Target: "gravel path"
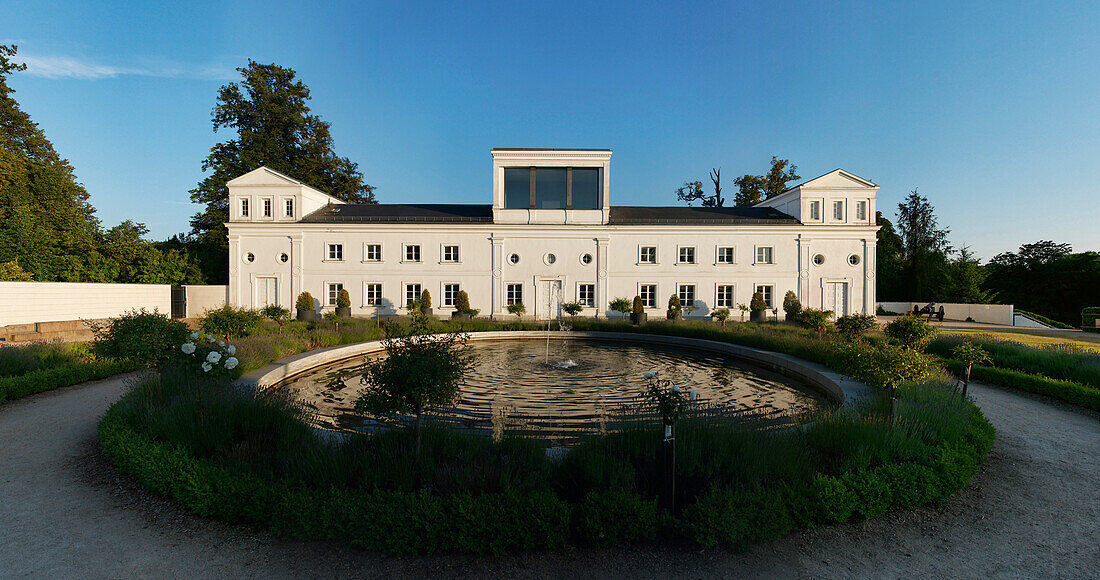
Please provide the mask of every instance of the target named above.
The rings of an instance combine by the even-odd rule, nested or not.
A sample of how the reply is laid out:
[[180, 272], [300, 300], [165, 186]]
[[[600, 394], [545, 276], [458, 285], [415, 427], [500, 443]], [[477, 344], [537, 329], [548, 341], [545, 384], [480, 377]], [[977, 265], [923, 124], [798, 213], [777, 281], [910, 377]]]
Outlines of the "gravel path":
[[1045, 577], [1083, 578], [1100, 576], [1100, 417], [1014, 392], [972, 384], [972, 394], [999, 431], [988, 461], [968, 488], [949, 500], [933, 506], [887, 515], [877, 520], [801, 531], [777, 542], [756, 546], [748, 553], [653, 546], [527, 554], [492, 560], [466, 556], [438, 556], [410, 559], [385, 557], [328, 544], [285, 541], [244, 528], [203, 520], [141, 490], [134, 482], [117, 474], [96, 448], [95, 421], [125, 390], [127, 376], [73, 386], [0, 406], [0, 577], [149, 577], [424, 576], [623, 577], [627, 576], [844, 577], [977, 577], [988, 578]]

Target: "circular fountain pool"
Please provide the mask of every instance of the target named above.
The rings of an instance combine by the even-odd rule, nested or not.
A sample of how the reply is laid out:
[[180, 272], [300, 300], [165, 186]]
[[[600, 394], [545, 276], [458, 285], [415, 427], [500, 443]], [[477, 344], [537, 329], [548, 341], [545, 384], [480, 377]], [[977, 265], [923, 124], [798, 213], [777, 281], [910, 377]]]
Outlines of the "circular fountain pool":
[[[548, 344], [540, 340], [515, 340], [469, 343], [477, 362], [462, 387], [460, 400], [454, 408], [446, 410], [442, 415], [469, 428], [488, 431], [499, 437], [504, 430], [532, 432], [545, 439], [567, 439], [583, 433], [601, 430], [619, 411], [636, 404], [648, 385], [642, 375], [652, 370], [686, 390], [697, 389], [700, 405], [732, 412], [745, 411], [784, 422], [796, 415], [824, 408], [830, 404], [822, 394], [802, 382], [736, 359], [688, 348], [604, 341], [554, 339]], [[336, 370], [357, 368], [367, 357], [358, 357], [330, 367], [321, 368], [281, 384], [280, 388], [295, 389], [303, 403], [314, 412], [317, 426], [342, 430], [369, 429], [378, 424], [373, 418], [354, 413], [354, 403], [362, 386], [356, 373], [348, 376], [334, 388], [329, 387], [329, 374]]]

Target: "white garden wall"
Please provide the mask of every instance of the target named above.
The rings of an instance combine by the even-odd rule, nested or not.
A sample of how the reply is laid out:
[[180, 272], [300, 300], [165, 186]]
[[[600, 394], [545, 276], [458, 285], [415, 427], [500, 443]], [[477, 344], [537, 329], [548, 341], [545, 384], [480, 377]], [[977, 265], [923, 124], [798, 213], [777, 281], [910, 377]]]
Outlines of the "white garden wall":
[[[968, 317], [977, 322], [1012, 326], [1014, 318], [1014, 305], [985, 304], [935, 303], [936, 310], [942, 305], [945, 311], [945, 320], [965, 321]], [[911, 312], [915, 306], [922, 308], [928, 303], [906, 302], [878, 302], [877, 305], [887, 311], [899, 313]]]
[[227, 304], [228, 290], [227, 285], [182, 285], [185, 296], [185, 318], [198, 318], [207, 310], [219, 308]]
[[116, 317], [130, 310], [143, 308], [167, 314], [171, 313], [171, 285], [46, 282], [5, 282], [0, 282], [0, 327], [9, 325], [87, 319], [100, 319]]

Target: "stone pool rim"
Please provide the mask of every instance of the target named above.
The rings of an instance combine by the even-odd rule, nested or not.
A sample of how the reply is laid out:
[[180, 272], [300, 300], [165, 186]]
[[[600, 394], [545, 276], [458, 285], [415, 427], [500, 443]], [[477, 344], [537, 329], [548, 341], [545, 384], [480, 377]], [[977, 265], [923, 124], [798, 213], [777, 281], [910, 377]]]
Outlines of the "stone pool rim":
[[[817, 363], [781, 353], [718, 341], [669, 335], [623, 332], [579, 331], [551, 331], [551, 340], [576, 340], [622, 342], [682, 347], [688, 346], [738, 359], [801, 381], [825, 395], [830, 401], [841, 407], [852, 407], [872, 392], [871, 387]], [[283, 358], [243, 375], [237, 383], [260, 390], [276, 386], [318, 368], [335, 364], [365, 355], [374, 354], [385, 350], [382, 340], [369, 341], [314, 350]], [[487, 331], [468, 333], [470, 342], [547, 339], [547, 331]]]

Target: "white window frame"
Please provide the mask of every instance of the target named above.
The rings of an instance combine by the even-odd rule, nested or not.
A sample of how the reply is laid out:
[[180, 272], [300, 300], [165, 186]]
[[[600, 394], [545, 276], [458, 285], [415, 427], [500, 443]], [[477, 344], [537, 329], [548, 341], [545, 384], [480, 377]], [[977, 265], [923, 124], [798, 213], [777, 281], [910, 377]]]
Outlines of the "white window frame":
[[[505, 306], [517, 303], [520, 304], [524, 304], [524, 295], [525, 291], [523, 282], [505, 282]], [[518, 287], [519, 300], [517, 301], [513, 299], [512, 292], [513, 287]]]
[[[458, 293], [462, 290], [460, 282], [454, 281], [446, 281], [441, 283], [440, 288], [440, 306], [444, 308], [454, 308]], [[447, 291], [447, 286], [455, 286], [454, 293], [448, 304]]]
[[[638, 248], [637, 261], [637, 265], [655, 265], [659, 264], [659, 250], [657, 245], [639, 245]], [[642, 251], [649, 248], [653, 248], [653, 261], [646, 261], [642, 259]]]
[[[379, 242], [364, 242], [362, 246], [363, 257], [361, 261], [365, 263], [379, 263], [383, 262], [383, 244]], [[378, 246], [378, 254], [377, 259], [372, 259], [368, 257], [368, 248], [374, 246]]]
[[[698, 288], [697, 284], [691, 283], [677, 283], [677, 295], [680, 299], [681, 305], [683, 307], [697, 308], [696, 302], [698, 299]], [[685, 297], [683, 290], [685, 288], [691, 288], [691, 294], [690, 305]]]
[[[697, 247], [693, 245], [677, 245], [677, 252], [676, 261], [677, 265], [698, 265], [698, 254]], [[692, 261], [688, 262], [682, 260], [684, 250], [690, 250]]]
[[238, 206], [239, 212], [239, 216], [243, 218], [251, 218], [250, 213], [251, 205], [249, 197], [240, 197]]
[[[341, 242], [334, 242], [330, 241], [325, 243], [325, 257], [324, 262], [344, 262], [344, 244]], [[340, 248], [339, 249], [339, 257], [332, 257], [333, 251], [332, 253], [333, 246]]]
[[[422, 282], [402, 282], [402, 288], [403, 302], [400, 308], [407, 309], [409, 302], [418, 302], [422, 293], [424, 288]], [[409, 298], [409, 286], [417, 286], [417, 292], [415, 292], [415, 296], [411, 301]]]
[[769, 300], [768, 294], [764, 294], [764, 299], [769, 310], [776, 308], [775, 303], [775, 284], [770, 284], [758, 283], [753, 285], [753, 292], [754, 294], [762, 288], [770, 288], [771, 296]]
[[[754, 246], [754, 265], [775, 265], [775, 247], [770, 245], [761, 245], [759, 246]], [[767, 250], [770, 259], [766, 261], [761, 260], [761, 250]]]
[[[638, 282], [636, 290], [636, 295], [642, 298], [644, 308], [649, 309], [657, 309], [659, 304], [659, 284], [655, 282]], [[644, 287], [653, 287], [652, 300], [647, 304], [646, 298], [643, 294], [642, 289]]]
[[[594, 282], [577, 282], [576, 287], [576, 300], [586, 308], [594, 308], [596, 304], [596, 286]], [[582, 288], [590, 286], [591, 292], [590, 301], [584, 300], [582, 296]]]
[[[336, 307], [338, 298], [339, 290], [345, 288], [344, 282], [340, 281], [325, 281], [325, 293], [326, 301], [325, 306], [330, 307]], [[338, 286], [336, 293], [332, 292], [333, 286]]]
[[859, 221], [867, 221], [867, 212], [868, 202], [864, 200], [860, 200], [856, 202], [855, 218]]
[[288, 198], [284, 198], [283, 202], [284, 210], [283, 218], [289, 218], [293, 219], [295, 216], [295, 198], [290, 197]]
[[[374, 307], [382, 307], [384, 296], [384, 287], [382, 282], [372, 282], [368, 281], [363, 283], [363, 308]], [[369, 288], [377, 285], [378, 293], [375, 302], [372, 303], [371, 300]]]
[[[461, 257], [462, 253], [460, 249], [460, 244], [449, 242], [440, 244], [440, 264], [458, 264], [462, 263]], [[453, 246], [455, 254], [454, 259], [447, 259], [446, 254], [447, 248], [449, 248]]]
[[845, 204], [844, 200], [832, 200], [832, 217], [833, 221], [845, 221]]
[[[715, 308], [727, 308], [732, 309], [736, 308], [736, 285], [732, 283], [715, 283]], [[723, 303], [721, 297], [721, 289], [727, 287], [730, 289], [728, 305]]]
[[807, 211], [808, 217], [808, 221], [821, 221], [821, 210], [822, 200], [808, 200], [808, 206]]
[[[736, 246], [715, 246], [715, 265], [733, 265], [737, 263], [737, 257]], [[720, 258], [723, 250], [730, 250], [730, 261], [722, 261]]]
[[[423, 248], [421, 244], [417, 243], [402, 243], [402, 250], [401, 263], [423, 263]], [[414, 247], [418, 249], [416, 251], [418, 259], [414, 260], [408, 259], [409, 249]]]
[[262, 219], [268, 220], [274, 218], [274, 200], [270, 197], [260, 197], [261, 213]]

